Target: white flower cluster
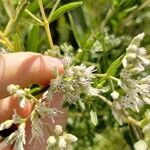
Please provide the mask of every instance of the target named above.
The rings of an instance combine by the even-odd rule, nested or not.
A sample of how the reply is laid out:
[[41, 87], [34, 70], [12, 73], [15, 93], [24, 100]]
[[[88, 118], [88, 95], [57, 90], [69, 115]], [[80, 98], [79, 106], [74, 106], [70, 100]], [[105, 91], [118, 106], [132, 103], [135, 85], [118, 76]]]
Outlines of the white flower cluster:
[[[87, 67], [83, 64], [76, 66], [66, 67], [64, 74], [60, 75], [59, 74], [56, 78], [51, 81], [49, 91], [48, 89], [47, 98], [49, 100], [51, 100], [54, 93], [58, 91], [62, 92], [63, 94], [63, 99], [71, 104], [73, 103], [75, 104], [77, 100], [81, 99], [80, 98], [80, 95], [83, 93], [89, 96], [96, 96], [99, 94], [99, 90], [97, 89], [92, 87], [93, 82], [92, 81], [93, 77], [94, 66]], [[70, 64], [70, 59], [69, 62]]]
[[125, 117], [123, 117], [128, 115], [128, 111], [127, 110], [129, 109], [133, 111], [140, 112], [140, 110], [146, 103], [146, 105], [150, 105], [150, 76], [145, 76], [143, 77], [141, 72], [143, 72], [145, 67], [145, 65], [149, 65], [150, 64], [150, 60], [146, 57], [147, 52], [145, 48], [140, 48], [140, 43], [144, 36], [144, 33], [142, 33], [133, 38], [133, 39], [131, 43], [127, 49], [127, 52], [125, 56], [122, 61], [123, 65], [124, 68], [122, 70], [120, 74], [120, 85], [119, 85], [122, 89], [124, 94], [121, 95], [118, 99], [114, 100], [112, 107], [112, 111], [114, 116], [117, 121], [121, 124], [125, 121]]
[[25, 123], [22, 118], [15, 113], [12, 120], [7, 120], [1, 124], [0, 125], [0, 131], [2, 131], [2, 130], [10, 128], [13, 124], [17, 126], [16, 130], [13, 132], [2, 141], [2, 143], [0, 143], [0, 148], [4, 148], [8, 145], [10, 144], [14, 144], [14, 146], [15, 150], [24, 150], [24, 146], [26, 142], [25, 137], [26, 136], [25, 133]]
[[124, 67], [132, 67], [131, 71], [135, 72], [139, 72], [144, 71], [144, 69], [145, 65], [149, 65], [150, 64], [150, 60], [148, 59], [146, 53], [147, 55], [147, 50], [143, 47], [139, 47], [141, 42], [144, 37], [144, 33], [142, 33], [133, 38], [132, 42], [131, 43], [126, 50], [127, 52], [126, 51], [126, 55], [123, 59], [122, 62]]
[[25, 107], [27, 100], [27, 98], [26, 93], [29, 92], [29, 89], [24, 89], [26, 90], [19, 89], [21, 88], [17, 85], [11, 84], [7, 87], [7, 91], [11, 94], [15, 94], [17, 96], [20, 103], [20, 107], [23, 108]]
[[38, 105], [37, 103], [34, 107], [34, 110], [32, 111], [30, 119], [32, 128], [31, 133], [32, 131], [32, 136], [31, 140], [32, 142], [33, 138], [39, 139], [39, 140], [43, 138], [44, 135], [43, 130], [43, 123], [42, 119], [46, 118], [50, 118], [51, 116], [52, 120], [54, 116], [56, 116], [58, 111], [55, 109], [50, 108], [49, 105], [44, 102], [40, 101], [42, 100], [40, 98]]
[[63, 126], [57, 125], [55, 126], [54, 135], [49, 137], [47, 141], [47, 150], [52, 150], [50, 149], [57, 150], [72, 150], [72, 143], [76, 142], [78, 140], [77, 137], [71, 134], [64, 133], [62, 127]]

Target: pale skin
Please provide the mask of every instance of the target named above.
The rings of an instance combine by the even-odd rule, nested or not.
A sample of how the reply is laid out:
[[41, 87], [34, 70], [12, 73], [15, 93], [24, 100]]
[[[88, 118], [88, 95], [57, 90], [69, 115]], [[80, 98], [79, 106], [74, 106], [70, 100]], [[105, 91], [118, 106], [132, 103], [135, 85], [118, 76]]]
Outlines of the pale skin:
[[[28, 52], [22, 52], [18, 53], [4, 54], [0, 56], [0, 123], [4, 122], [6, 120], [11, 119], [15, 109], [19, 115], [25, 118], [25, 117], [29, 116], [32, 110], [32, 105], [29, 103], [26, 104], [25, 108], [20, 108], [18, 100], [16, 96], [15, 95], [11, 96], [9, 96], [9, 94], [6, 89], [6, 87], [10, 84], [17, 84], [21, 86], [21, 88], [23, 88], [27, 87], [33, 83], [35, 83], [43, 86], [47, 86], [52, 78], [53, 78], [53, 76], [50, 70], [55, 67], [58, 68], [59, 72], [62, 73], [64, 72], [62, 62], [58, 59], [47, 56], [40, 54]], [[67, 117], [67, 110], [62, 108], [62, 94], [58, 93], [56, 93], [51, 103], [51, 107], [56, 108], [62, 112], [58, 114], [58, 116], [54, 118], [55, 122], [53, 124], [51, 119], [46, 119], [46, 123], [50, 126], [49, 131], [47, 127], [46, 125], [44, 129], [45, 135], [45, 139], [46, 139], [48, 135], [53, 132], [56, 123], [57, 124], [62, 125], [64, 128], [66, 123]], [[30, 122], [28, 122], [26, 128], [26, 137], [27, 143], [25, 146], [25, 150], [27, 150], [34, 149], [34, 145], [35, 141], [34, 142], [33, 140], [31, 144], [29, 144], [30, 137], [31, 139], [30, 126]], [[46, 140], [40, 142], [42, 143], [37, 143], [35, 147], [36, 150], [40, 150], [42, 149], [44, 150], [46, 146]], [[6, 147], [2, 149], [0, 146], [0, 150], [14, 150], [13, 146], [9, 145], [6, 149]]]

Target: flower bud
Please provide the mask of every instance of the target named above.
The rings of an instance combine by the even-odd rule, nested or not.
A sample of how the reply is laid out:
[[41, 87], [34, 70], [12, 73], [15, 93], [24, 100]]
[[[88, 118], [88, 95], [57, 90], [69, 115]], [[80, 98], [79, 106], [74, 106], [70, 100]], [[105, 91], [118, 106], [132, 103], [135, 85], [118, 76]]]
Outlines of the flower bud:
[[65, 140], [62, 136], [59, 136], [59, 141], [58, 145], [60, 149], [62, 149], [66, 148], [67, 144]]
[[20, 89], [16, 91], [16, 94], [19, 98], [24, 96], [24, 90]]
[[51, 146], [55, 145], [57, 141], [56, 140], [54, 136], [50, 136], [47, 141], [47, 143], [51, 145]]
[[67, 143], [68, 142], [69, 143], [75, 142], [79, 139], [77, 137], [71, 134], [65, 134], [64, 137]]
[[16, 85], [12, 84], [11, 84], [7, 86], [7, 91], [11, 94], [15, 94], [18, 89], [18, 87]]
[[63, 131], [62, 126], [58, 125], [56, 125], [55, 128], [54, 132], [56, 133], [54, 134], [60, 135]]
[[117, 91], [113, 91], [111, 94], [111, 96], [113, 99], [117, 99], [119, 97], [119, 93]]
[[134, 144], [134, 146], [135, 150], [147, 150], [148, 148], [146, 143], [142, 140], [139, 141]]

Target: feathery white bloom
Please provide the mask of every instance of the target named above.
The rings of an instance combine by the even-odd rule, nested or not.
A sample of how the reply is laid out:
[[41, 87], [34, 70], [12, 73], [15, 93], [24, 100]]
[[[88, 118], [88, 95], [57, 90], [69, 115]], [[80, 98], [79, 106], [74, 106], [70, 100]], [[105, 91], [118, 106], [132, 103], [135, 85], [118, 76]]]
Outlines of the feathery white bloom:
[[19, 126], [17, 131], [15, 132], [17, 132], [17, 136], [15, 142], [15, 146], [16, 150], [24, 150], [24, 145], [26, 144], [25, 135], [25, 123], [21, 123]]
[[94, 70], [94, 66], [87, 67], [83, 64], [79, 65], [81, 66], [72, 66], [66, 69], [63, 75], [60, 75], [56, 78], [51, 80], [50, 87], [47, 94], [47, 100], [51, 100], [54, 93], [55, 93], [58, 91], [62, 92], [63, 94], [63, 99], [71, 104], [76, 104], [76, 101], [80, 99], [80, 95], [83, 93], [84, 93], [91, 96], [97, 96], [99, 92], [100, 91], [92, 87], [93, 82], [92, 81], [92, 80], [94, 76], [93, 74]]

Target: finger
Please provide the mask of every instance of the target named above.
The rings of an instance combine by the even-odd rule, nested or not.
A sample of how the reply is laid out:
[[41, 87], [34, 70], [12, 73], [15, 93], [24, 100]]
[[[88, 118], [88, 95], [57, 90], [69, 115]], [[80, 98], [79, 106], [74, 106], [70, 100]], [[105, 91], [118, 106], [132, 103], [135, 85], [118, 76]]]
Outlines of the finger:
[[[31, 135], [32, 137], [31, 132], [31, 125], [30, 121], [27, 125], [26, 132], [26, 141], [25, 150], [28, 150], [36, 148], [34, 149], [37, 150], [42, 150], [46, 149], [47, 141], [48, 137], [53, 134], [54, 129], [56, 125], [61, 125], [63, 128], [64, 129], [66, 125], [67, 119], [68, 118], [67, 109], [62, 108], [63, 96], [63, 95], [59, 93], [55, 93], [57, 94], [54, 94], [53, 99], [51, 102], [50, 106], [51, 108], [55, 108], [59, 111], [56, 117], [52, 118], [54, 119], [54, 123], [51, 118], [49, 118], [43, 119], [44, 124], [43, 125], [43, 131], [44, 135], [43, 140], [41, 138], [41, 144], [40, 142], [35, 140], [35, 138], [30, 144]], [[35, 144], [36, 142], [36, 146]]]
[[13, 96], [8, 97], [0, 100], [0, 123], [1, 123], [9, 119], [12, 119], [13, 113], [14, 115], [14, 110], [22, 117], [24, 118], [28, 116], [31, 112], [32, 111], [32, 107], [30, 103], [28, 101], [26, 104], [24, 108], [20, 108], [20, 106], [17, 96], [13, 95]]
[[[43, 119], [44, 125], [43, 124], [44, 141], [43, 140], [41, 145], [41, 143], [37, 143], [35, 147], [36, 147], [37, 150], [44, 149], [45, 149], [46, 145], [46, 140], [50, 134], [51, 133], [53, 133], [54, 127], [58, 124], [63, 126], [64, 129], [67, 121], [67, 109], [62, 108], [63, 96], [61, 93], [57, 93], [55, 94], [54, 94], [53, 98], [50, 104], [50, 107], [53, 108], [57, 109], [59, 111], [56, 117], [54, 117], [54, 123], [51, 118], [47, 119]], [[32, 110], [32, 106], [29, 104], [27, 104], [24, 108], [20, 108], [19, 105], [18, 100], [16, 96], [12, 96], [1, 100], [0, 103], [0, 112], [1, 116], [0, 119], [0, 123], [8, 119], [11, 119], [14, 113], [14, 111], [12, 110], [16, 109], [17, 114], [24, 118], [28, 116], [31, 112]], [[25, 147], [26, 147], [25, 150], [33, 149], [33, 147], [35, 144], [35, 140], [32, 141], [32, 143], [29, 143], [30, 140], [32, 135], [31, 134], [31, 123], [29, 122], [27, 123], [26, 132], [26, 143], [27, 143]], [[48, 131], [48, 127], [49, 125], [49, 129]]]
[[29, 52], [19, 52], [21, 53], [17, 53], [5, 54], [0, 57], [0, 86], [0, 98], [3, 98], [7, 96], [8, 94], [6, 90], [6, 87], [10, 84], [17, 84], [21, 86], [22, 87], [26, 87], [32, 83], [35, 83], [43, 85], [47, 85], [49, 82], [49, 81], [53, 76], [51, 72], [52, 67], [53, 68], [57, 68], [61, 74], [63, 71], [63, 66], [60, 60], [58, 59], [47, 56], [42, 55], [40, 54]]

